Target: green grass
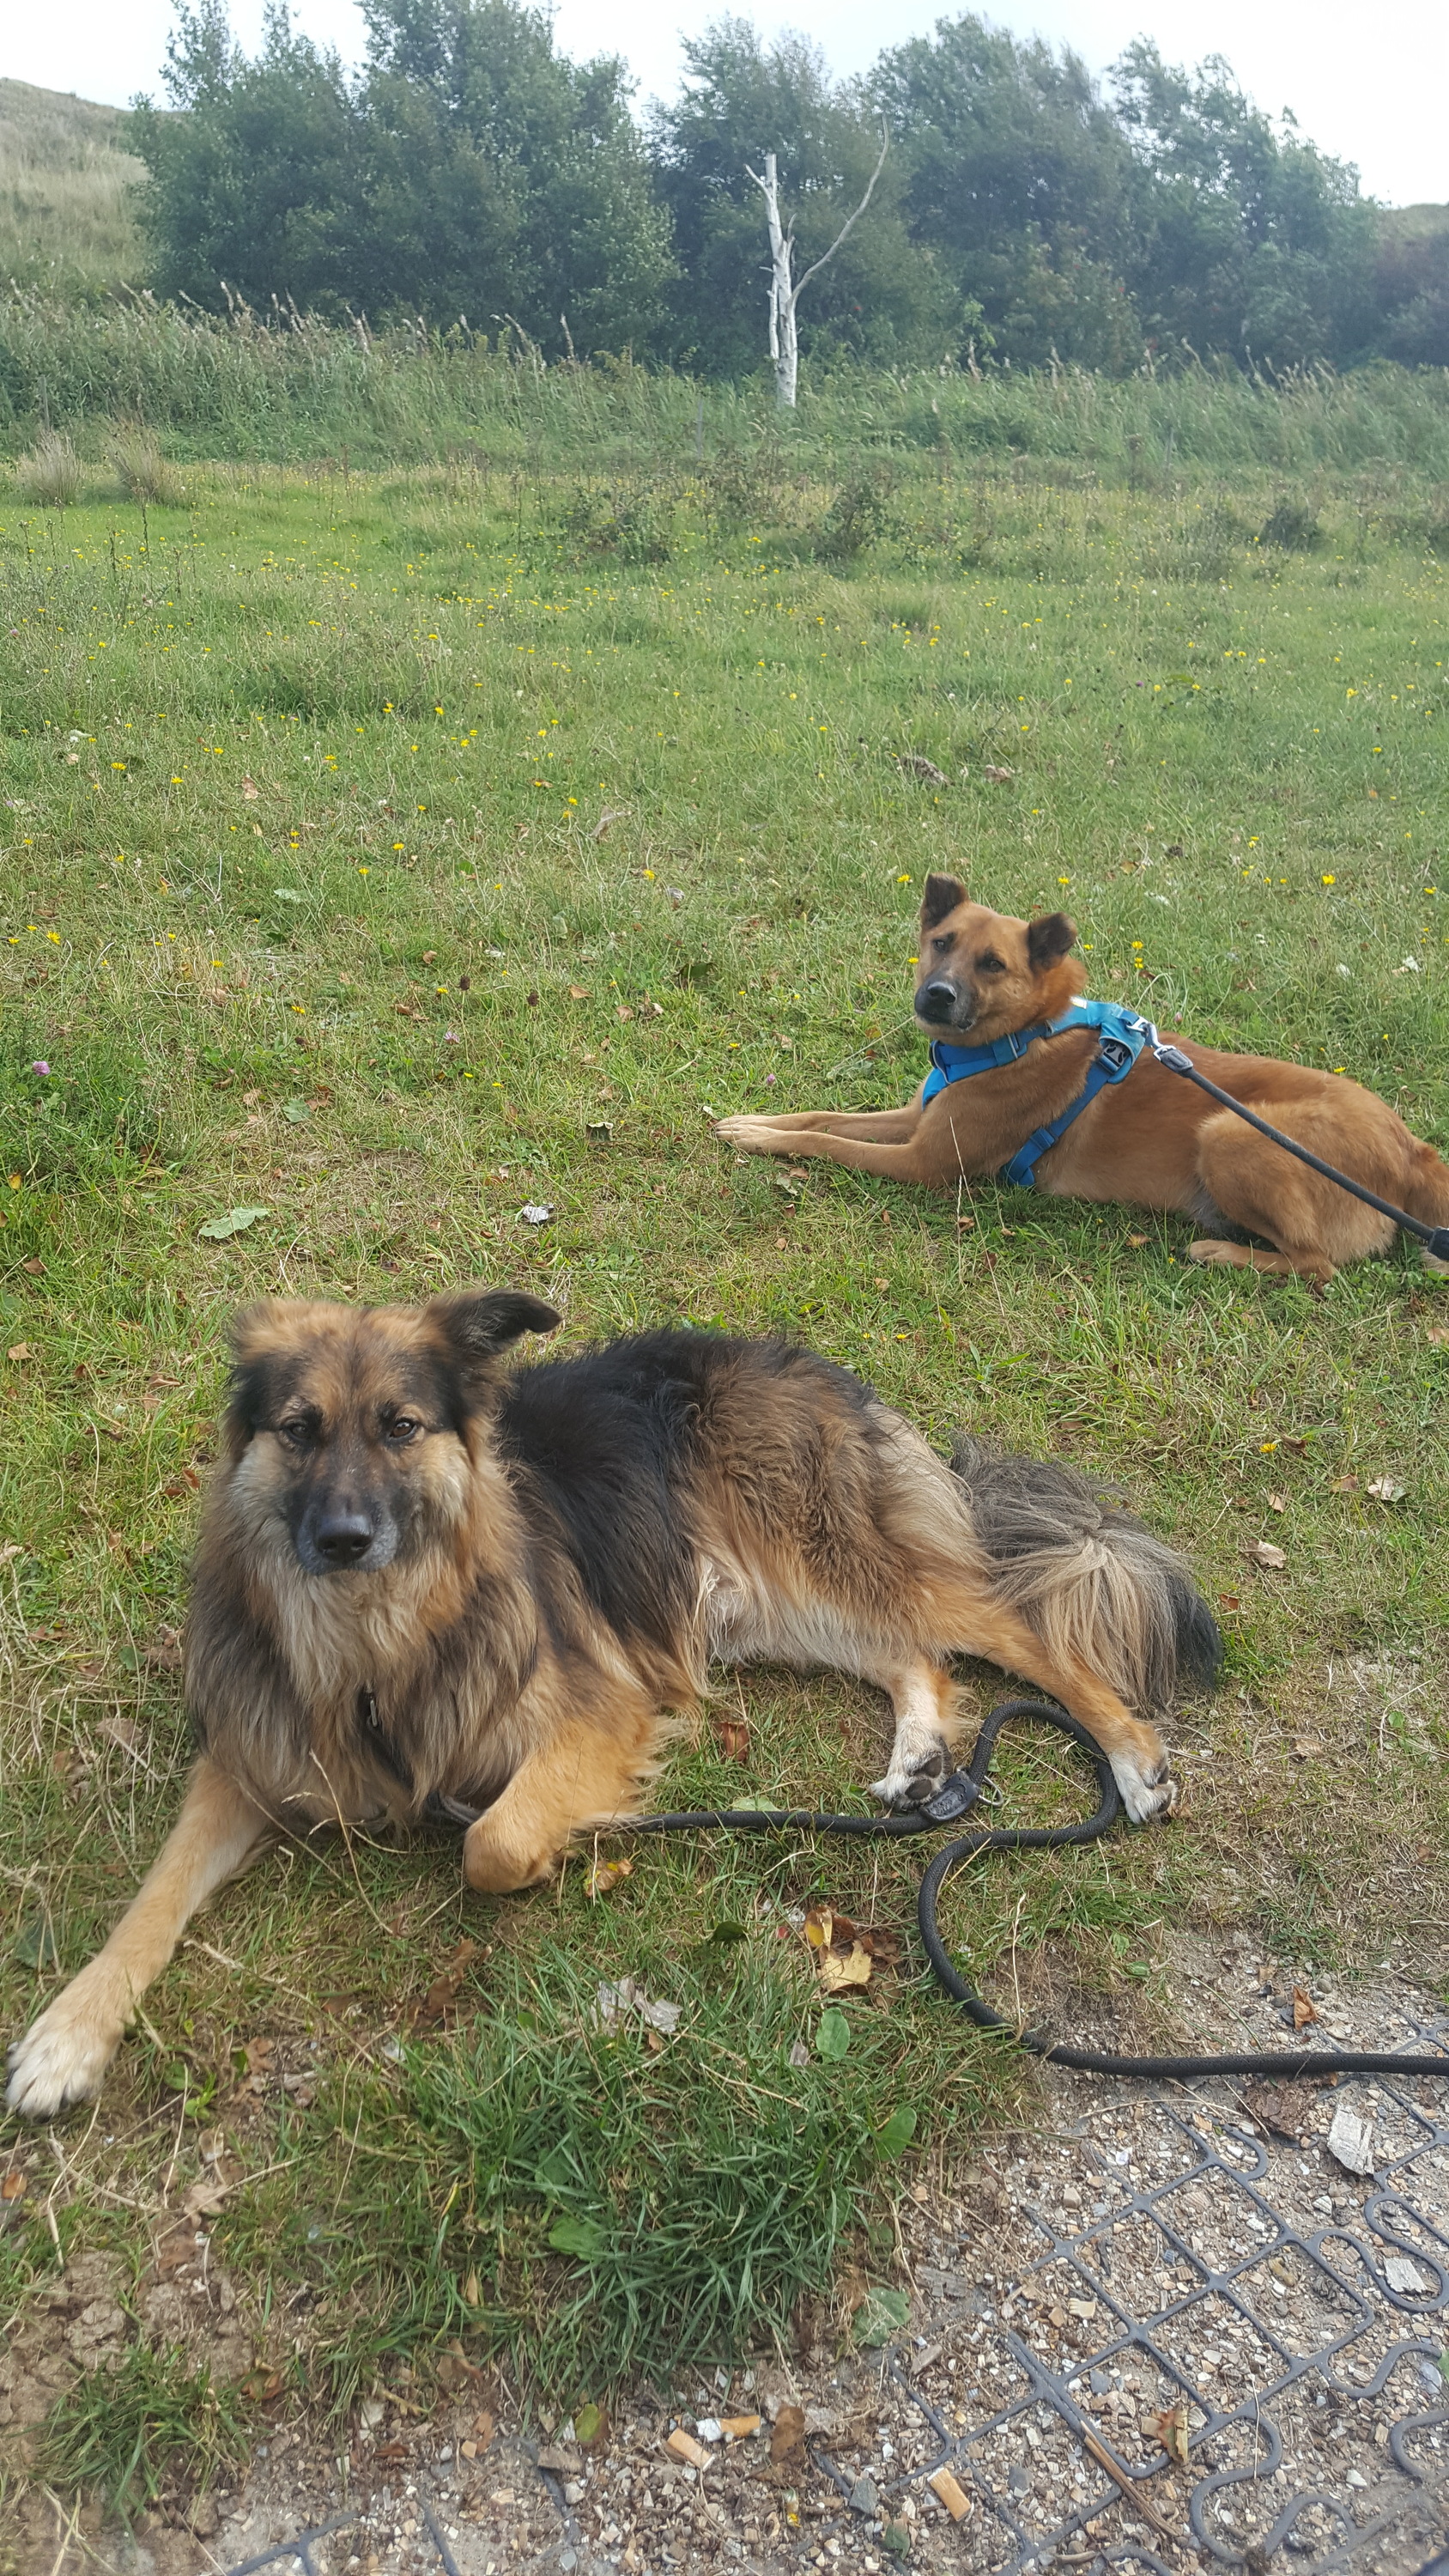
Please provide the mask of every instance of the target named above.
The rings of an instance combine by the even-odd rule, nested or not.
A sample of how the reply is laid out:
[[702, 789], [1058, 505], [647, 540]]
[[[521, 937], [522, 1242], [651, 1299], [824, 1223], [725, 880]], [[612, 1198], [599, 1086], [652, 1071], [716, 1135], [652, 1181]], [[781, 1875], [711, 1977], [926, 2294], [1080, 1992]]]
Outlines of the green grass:
[[13, 80], [0, 80], [0, 274], [13, 283], [69, 298], [98, 295], [125, 283], [140, 285], [148, 263], [136, 218], [136, 195], [146, 176], [144, 165], [124, 147], [124, 112]]
[[[187, 1756], [173, 1657], [231, 1307], [262, 1291], [401, 1300], [482, 1275], [547, 1293], [577, 1339], [667, 1320], [801, 1334], [863, 1372], [943, 1443], [955, 1423], [1104, 1472], [1190, 1553], [1230, 1642], [1223, 1688], [1173, 1729], [1192, 1804], [1171, 1830], [968, 1872], [944, 1906], [949, 1937], [1026, 2010], [1076, 1983], [1162, 2018], [1178, 1929], [1245, 1921], [1285, 1951], [1351, 1968], [1441, 1941], [1443, 1565], [1438, 1498], [1449, 1304], [1405, 1251], [1329, 1288], [1191, 1268], [1178, 1221], [977, 1189], [967, 1209], [817, 1165], [800, 1180], [720, 1149], [709, 1119], [741, 1105], [896, 1102], [920, 1076], [908, 1005], [914, 910], [926, 870], [948, 866], [1005, 909], [1067, 908], [1081, 925], [1085, 980], [1207, 1040], [1346, 1068], [1444, 1145], [1446, 575], [1421, 536], [1429, 486], [1323, 479], [1304, 552], [1257, 541], [1288, 486], [1271, 473], [1158, 492], [897, 460], [885, 505], [842, 560], [841, 473], [787, 472], [764, 455], [727, 471], [318, 473], [195, 467], [183, 512], [96, 501], [48, 521], [0, 510], [6, 919], [0, 926], [0, 1477], [4, 1641], [0, 2003], [12, 2031], [81, 1963], [158, 1842]], [[67, 2126], [65, 2172], [29, 2133], [9, 2133], [31, 2185], [1, 2246], [6, 2317], [21, 2317], [62, 2247], [105, 2239], [139, 2272], [169, 2164], [171, 2204], [197, 2174], [200, 2127], [222, 2126], [237, 2174], [213, 2233], [286, 2404], [333, 2409], [406, 2370], [416, 2391], [455, 2342], [533, 2402], [569, 2406], [636, 2368], [738, 2352], [846, 2276], [890, 2278], [890, 2201], [918, 2172], [948, 2178], [994, 2121], [1036, 2114], [1020, 2063], [916, 1982], [910, 1849], [700, 1840], [638, 1846], [632, 1876], [595, 1904], [573, 1866], [557, 1890], [491, 1907], [462, 1894], [453, 1847], [323, 1849], [268, 1861], [217, 1905], [149, 2000], [95, 2122]], [[747, 1677], [750, 1753], [732, 1763], [712, 1731], [670, 1757], [667, 1803], [854, 1801], [880, 1765], [885, 1712], [840, 1682]], [[791, 1916], [816, 1897], [901, 1933], [910, 1973], [850, 2009], [850, 2055], [818, 2056], [819, 1994]], [[589, 2025], [595, 1982], [628, 1973], [684, 2009], [662, 2052]], [[482, 1942], [452, 2034], [410, 2040], [407, 2013], [461, 1936]], [[1066, 1813], [1082, 1785], [1025, 1745], [1003, 1762], [1014, 1810]], [[116, 2477], [82, 2398], [51, 2426], [51, 2474]], [[246, 2089], [244, 2047], [262, 2036], [313, 2097]], [[220, 1243], [197, 1229], [238, 1204], [268, 1213]], [[899, 2109], [919, 2114], [903, 2157], [872, 2144]], [[895, 764], [921, 751], [952, 783], [932, 790]], [[1260, 1535], [1286, 1548], [1281, 1578], [1246, 1562]]]

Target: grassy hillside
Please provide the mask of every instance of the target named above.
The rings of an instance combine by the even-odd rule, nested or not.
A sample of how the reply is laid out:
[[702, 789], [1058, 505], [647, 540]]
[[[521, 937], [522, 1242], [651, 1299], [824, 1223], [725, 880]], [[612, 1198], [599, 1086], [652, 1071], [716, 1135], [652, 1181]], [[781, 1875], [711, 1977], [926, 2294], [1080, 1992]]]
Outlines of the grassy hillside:
[[47, 284], [69, 294], [96, 292], [121, 280], [136, 281], [145, 269], [145, 253], [133, 214], [133, 190], [144, 175], [141, 163], [124, 148], [124, 112], [13, 80], [0, 80], [0, 275], [28, 284]]

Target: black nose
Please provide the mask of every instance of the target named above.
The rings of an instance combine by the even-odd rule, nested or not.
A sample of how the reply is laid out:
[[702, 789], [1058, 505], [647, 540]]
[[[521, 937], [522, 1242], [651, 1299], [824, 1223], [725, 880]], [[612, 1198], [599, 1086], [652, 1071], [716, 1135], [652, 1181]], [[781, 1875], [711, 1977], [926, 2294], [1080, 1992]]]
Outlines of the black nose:
[[314, 1536], [317, 1551], [331, 1565], [344, 1566], [356, 1563], [372, 1545], [375, 1533], [371, 1521], [361, 1513], [337, 1511], [326, 1515], [316, 1525]]
[[949, 982], [937, 981], [926, 984], [917, 995], [916, 1008], [918, 1016], [930, 1020], [945, 1020], [949, 1017], [957, 998], [955, 989]]

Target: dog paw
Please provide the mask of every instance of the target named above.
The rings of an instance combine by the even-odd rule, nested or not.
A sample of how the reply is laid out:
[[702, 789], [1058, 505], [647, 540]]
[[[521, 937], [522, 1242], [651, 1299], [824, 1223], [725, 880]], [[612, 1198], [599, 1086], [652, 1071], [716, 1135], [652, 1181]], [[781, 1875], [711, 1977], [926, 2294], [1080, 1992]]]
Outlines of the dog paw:
[[1244, 1255], [1241, 1247], [1210, 1239], [1194, 1241], [1187, 1249], [1187, 1258], [1201, 1266], [1244, 1266]]
[[1130, 1821], [1140, 1823], [1163, 1821], [1175, 1811], [1179, 1798], [1179, 1786], [1171, 1777], [1166, 1755], [1146, 1765], [1128, 1756], [1113, 1756], [1111, 1765], [1124, 1808]]
[[63, 1994], [10, 2049], [6, 2103], [10, 2110], [30, 2119], [47, 2119], [69, 2105], [95, 2096], [122, 2037], [122, 2025], [101, 2019], [82, 2005], [76, 2009]]
[[871, 1786], [870, 1793], [886, 1805], [897, 1806], [927, 1803], [938, 1792], [952, 1767], [950, 1751], [943, 1739], [937, 1736], [924, 1743], [895, 1747], [887, 1773]]
[[788, 1152], [794, 1150], [789, 1138], [776, 1128], [774, 1121], [765, 1115], [739, 1114], [716, 1121], [714, 1132], [722, 1140], [746, 1150]]

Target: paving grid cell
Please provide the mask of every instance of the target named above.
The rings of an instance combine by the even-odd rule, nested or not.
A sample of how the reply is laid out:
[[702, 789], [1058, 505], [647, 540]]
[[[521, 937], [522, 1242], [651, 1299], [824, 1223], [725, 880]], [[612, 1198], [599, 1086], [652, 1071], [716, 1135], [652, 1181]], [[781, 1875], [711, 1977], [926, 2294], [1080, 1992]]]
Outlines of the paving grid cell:
[[[1087, 2223], [1070, 2231], [1026, 2197], [1019, 2210], [1025, 2257], [1011, 2282], [972, 2302], [1005, 2404], [952, 2425], [924, 2387], [905, 2340], [884, 2356], [883, 2376], [918, 2435], [902, 2473], [862, 2480], [816, 2440], [809, 2453], [816, 2471], [840, 2493], [845, 2516], [880, 2513], [948, 2468], [976, 2508], [961, 2530], [964, 2567], [1014, 2576], [1055, 2568], [1092, 2576], [1117, 2568], [1180, 2576], [1184, 2562], [1268, 2576], [1449, 2576], [1449, 2387], [1440, 2368], [1449, 2310], [1449, 2104], [1427, 2078], [1397, 2084], [1384, 2075], [1371, 2090], [1348, 2078], [1330, 2098], [1371, 2113], [1380, 2150], [1368, 2194], [1350, 2219], [1310, 2206], [1292, 2151], [1271, 2156], [1249, 2118], [1190, 2092], [1140, 2097], [1169, 2170], [1146, 2189], [1109, 2170]], [[1189, 2467], [1168, 2486], [1166, 2452], [1103, 2408], [1128, 2367], [1137, 2385], [1153, 2380], [1159, 2406], [1188, 2408]], [[368, 2519], [362, 2503], [229, 2568], [227, 2576], [295, 2565], [320, 2576], [339, 2563], [317, 2546]], [[1326, 2429], [1373, 2470], [1293, 2477], [1284, 2467]], [[552, 2476], [536, 2472], [564, 2526], [564, 2554], [576, 2564], [610, 2565], [586, 2549]], [[446, 2536], [420, 2484], [415, 2500], [445, 2576], [460, 2576]], [[1449, 2025], [1411, 2031], [1401, 2050], [1449, 2049]], [[1045, 2495], [1026, 2492], [1020, 2462], [1047, 2453]], [[1052, 2320], [1091, 2322], [1069, 2352]], [[1417, 2286], [1390, 2283], [1389, 2263], [1412, 2266]], [[1111, 2453], [1115, 2477], [1092, 2460], [1087, 2436]]]

